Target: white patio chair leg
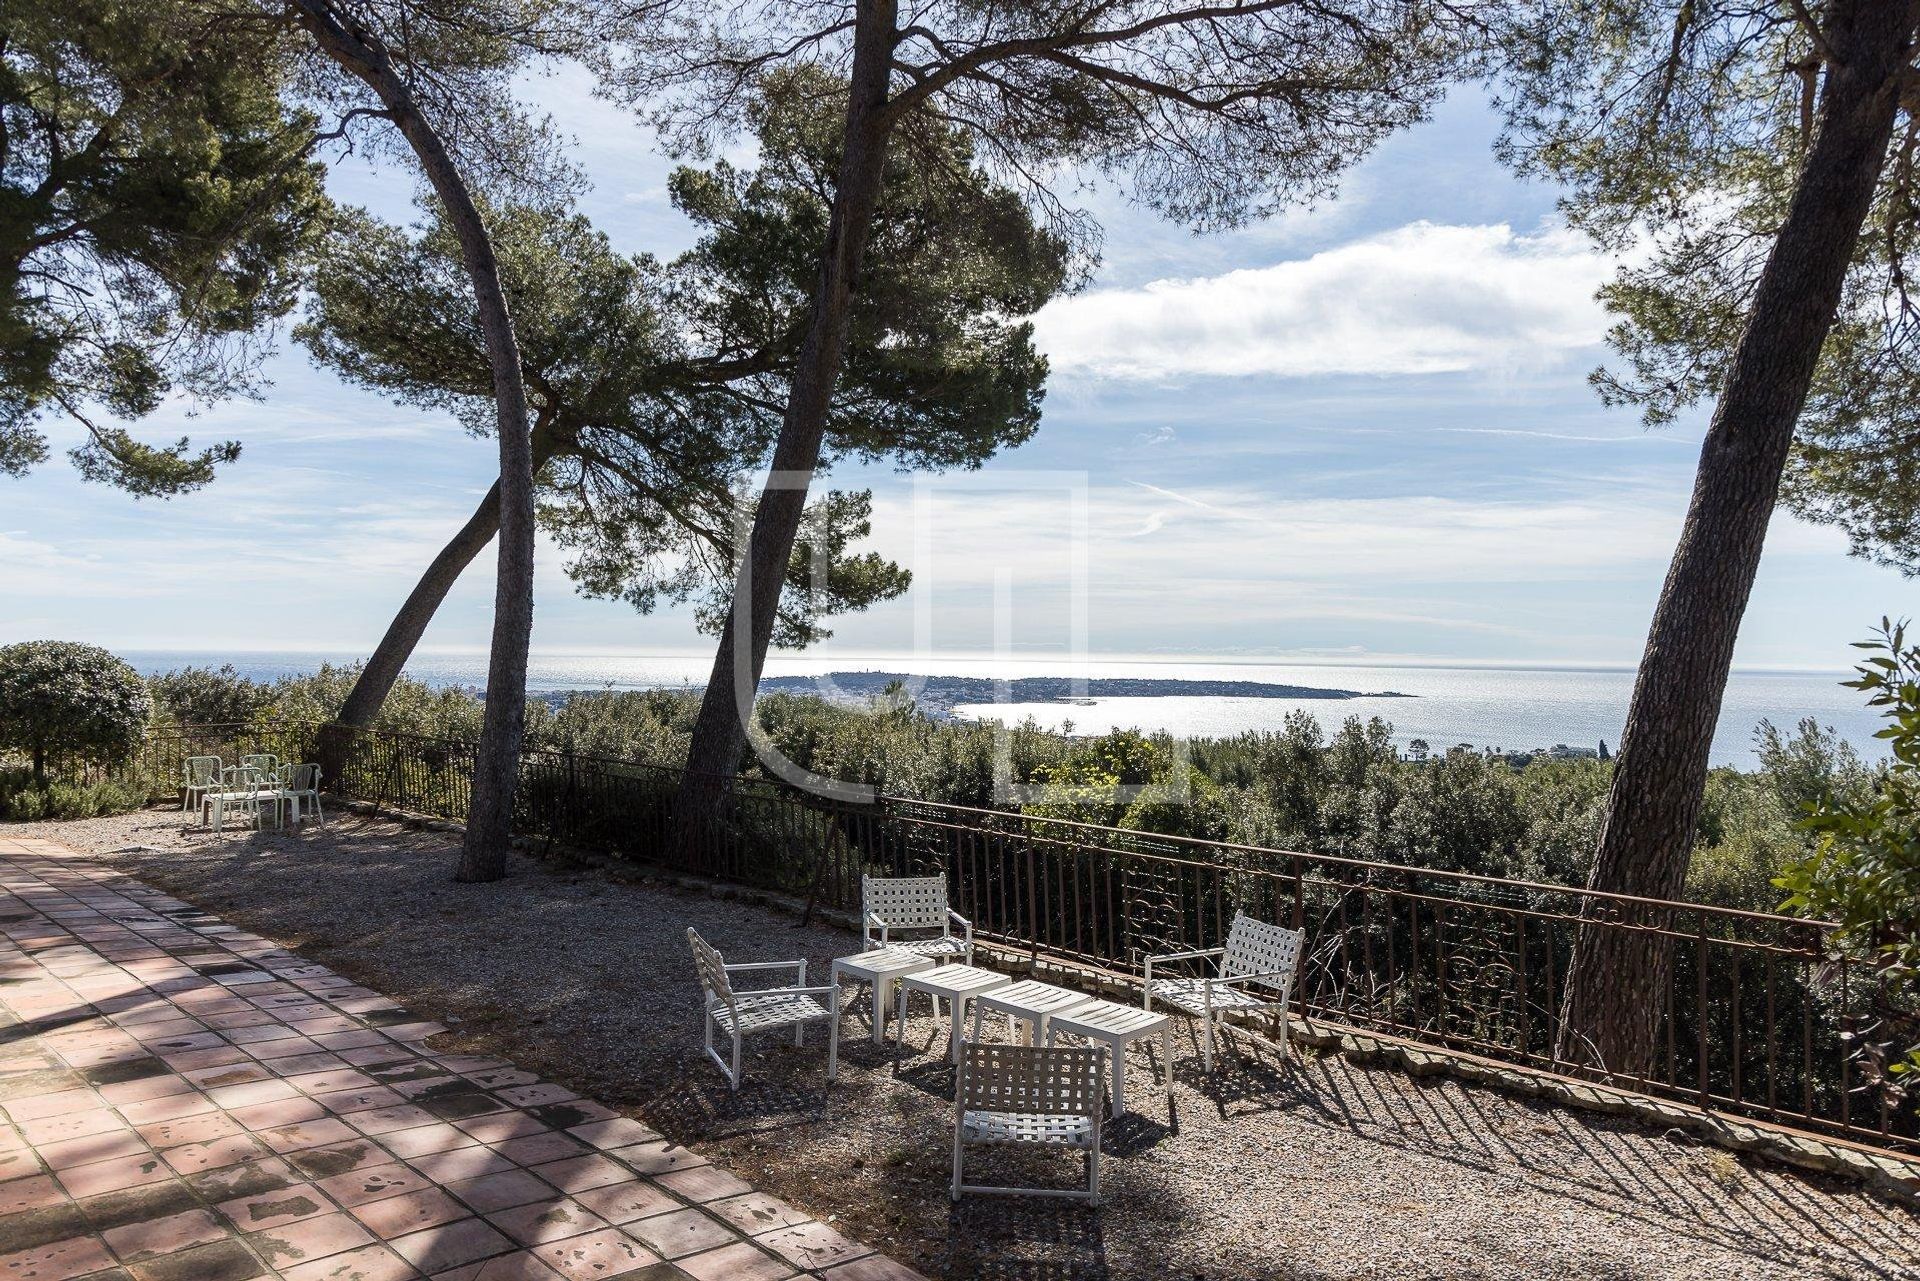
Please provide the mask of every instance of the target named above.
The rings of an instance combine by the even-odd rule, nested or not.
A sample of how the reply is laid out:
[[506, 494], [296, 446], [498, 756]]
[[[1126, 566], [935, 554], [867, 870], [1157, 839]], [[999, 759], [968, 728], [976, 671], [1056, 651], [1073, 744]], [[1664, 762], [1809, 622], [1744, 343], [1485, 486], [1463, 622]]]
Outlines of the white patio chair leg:
[[872, 1044], [882, 1045], [885, 1039], [886, 999], [886, 983], [877, 977], [872, 983]]
[[949, 1060], [955, 1065], [959, 1064], [962, 1027], [966, 1008], [963, 998], [955, 997], [950, 1001], [949, 1038]]
[[983, 1027], [985, 1011], [985, 1007], [983, 1003], [976, 1001], [973, 1006], [973, 1024], [972, 1039], [977, 1043], [983, 1039]]
[[[905, 1052], [906, 1001], [907, 993], [904, 982], [896, 987], [896, 999], [898, 1030], [895, 1042], [895, 1057], [896, 1064]], [[936, 1011], [938, 1002], [936, 997], [935, 1001]]]
[[954, 1127], [953, 1160], [953, 1168], [950, 1186], [950, 1199], [957, 1202], [960, 1198], [963, 1179], [963, 1145], [960, 1126], [957, 1122]]
[[1211, 1074], [1213, 1068], [1214, 1046], [1214, 1037], [1213, 1020], [1211, 1014], [1203, 1014], [1201, 1020], [1203, 1032], [1203, 1062], [1206, 1073]]
[[837, 976], [833, 983], [830, 995], [831, 1007], [831, 1016], [829, 1020], [829, 1048], [827, 1081], [830, 1086], [837, 1081], [838, 1050], [840, 1023], [842, 1016], [841, 998]]
[[730, 1085], [732, 1089], [737, 1092], [741, 1078], [741, 1058], [742, 1036], [737, 1024], [732, 1037], [732, 1047]]
[[1123, 1042], [1116, 1047], [1112, 1057], [1114, 1066], [1113, 1079], [1113, 1096], [1111, 1114], [1116, 1119], [1126, 1114], [1125, 1089], [1125, 1046]]
[[1172, 1026], [1170, 1020], [1161, 1030], [1161, 1046], [1163, 1090], [1170, 1103], [1173, 1084], [1172, 1065]]

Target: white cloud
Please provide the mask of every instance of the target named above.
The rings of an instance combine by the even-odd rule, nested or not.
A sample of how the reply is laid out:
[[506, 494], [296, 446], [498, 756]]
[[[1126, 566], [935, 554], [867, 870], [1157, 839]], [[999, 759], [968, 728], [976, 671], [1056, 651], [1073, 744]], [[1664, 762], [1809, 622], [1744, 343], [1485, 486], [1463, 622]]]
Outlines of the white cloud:
[[1139, 288], [1103, 290], [1060, 300], [1035, 317], [1039, 343], [1060, 372], [1140, 379], [1246, 375], [1417, 374], [1513, 369], [1557, 361], [1602, 341], [1607, 319], [1593, 292], [1611, 275], [1611, 261], [1592, 252], [1583, 237], [1559, 227], [1524, 236], [1505, 225], [1447, 226], [1422, 221], [1301, 259], [1209, 277], [1155, 281]]

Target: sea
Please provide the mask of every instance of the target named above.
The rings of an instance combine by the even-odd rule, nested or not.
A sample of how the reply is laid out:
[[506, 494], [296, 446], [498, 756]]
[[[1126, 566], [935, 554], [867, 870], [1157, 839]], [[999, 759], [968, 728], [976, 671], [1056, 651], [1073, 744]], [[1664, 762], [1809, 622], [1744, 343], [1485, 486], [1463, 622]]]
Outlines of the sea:
[[[1460, 743], [1500, 751], [1616, 747], [1631, 693], [1634, 672], [1623, 668], [1324, 664], [1192, 659], [1092, 658], [1077, 666], [1046, 659], [845, 654], [770, 658], [768, 674], [820, 677], [839, 671], [870, 670], [938, 675], [1138, 677], [1159, 680], [1235, 680], [1405, 696], [1320, 699], [1166, 696], [1101, 698], [1063, 703], [959, 705], [954, 714], [978, 719], [1033, 720], [1045, 728], [1090, 735], [1128, 727], [1189, 737], [1214, 737], [1276, 727], [1296, 708], [1317, 717], [1330, 735], [1349, 716], [1384, 718], [1402, 747], [1420, 738], [1437, 751]], [[1835, 732], [1869, 760], [1884, 756], [1872, 734], [1880, 726], [1859, 692], [1842, 687], [1847, 672], [1735, 670], [1725, 693], [1711, 758], [1714, 764], [1753, 767], [1755, 730], [1764, 719], [1789, 729], [1806, 717]], [[529, 665], [528, 692], [691, 687], [704, 683], [712, 658], [693, 653], [535, 653]], [[142, 673], [230, 664], [243, 675], [262, 680], [311, 672], [324, 662], [350, 663], [363, 656], [342, 653], [146, 651], [123, 655]], [[485, 653], [421, 652], [407, 666], [408, 675], [434, 686], [482, 687], [487, 673]]]

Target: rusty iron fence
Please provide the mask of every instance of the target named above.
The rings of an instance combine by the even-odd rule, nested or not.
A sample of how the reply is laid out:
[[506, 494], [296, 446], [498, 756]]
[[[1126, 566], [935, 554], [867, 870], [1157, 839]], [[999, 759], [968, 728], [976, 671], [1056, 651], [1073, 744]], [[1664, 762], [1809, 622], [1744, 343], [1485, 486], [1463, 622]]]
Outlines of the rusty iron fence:
[[[634, 761], [547, 750], [524, 752], [514, 826], [539, 849], [554, 842], [790, 894], [831, 909], [858, 909], [862, 873], [946, 875], [954, 907], [973, 922], [976, 938], [1003, 949], [1097, 973], [1136, 978], [1145, 955], [1220, 945], [1236, 910], [1305, 928], [1309, 940], [1295, 1000], [1301, 1015], [1563, 1075], [1584, 1074], [1556, 1054], [1562, 985], [1580, 926], [1651, 933], [1670, 945], [1655, 1061], [1622, 1081], [1650, 1094], [1905, 1153], [1920, 1151], [1915, 1108], [1863, 1080], [1849, 1040], [1872, 1019], [1878, 990], [1870, 970], [1829, 957], [1824, 923], [1760, 913], [1340, 857], [1229, 844], [887, 796], [867, 805], [835, 801], [760, 780], [735, 779], [723, 810], [701, 825], [702, 839], [675, 849], [666, 838], [681, 771]], [[329, 791], [349, 799], [457, 820], [465, 817], [475, 744], [396, 733], [281, 724], [155, 731], [138, 758], [118, 768], [159, 794], [176, 793], [185, 756], [270, 750], [288, 760], [314, 760], [331, 733]]]

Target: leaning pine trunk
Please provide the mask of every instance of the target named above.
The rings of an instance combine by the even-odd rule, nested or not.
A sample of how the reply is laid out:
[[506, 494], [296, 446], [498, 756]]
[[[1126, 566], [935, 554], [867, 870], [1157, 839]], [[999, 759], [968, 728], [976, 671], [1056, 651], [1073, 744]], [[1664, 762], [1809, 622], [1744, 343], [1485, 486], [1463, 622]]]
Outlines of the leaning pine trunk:
[[790, 557], [802, 519], [809, 484], [820, 455], [831, 394], [841, 368], [856, 277], [870, 234], [885, 164], [889, 128], [884, 118], [897, 13], [896, 0], [862, 0], [859, 6], [842, 159], [807, 332], [797, 358], [787, 409], [735, 586], [732, 610], [726, 620], [690, 743], [687, 767], [676, 798], [671, 846], [685, 860], [697, 851], [743, 759], [753, 698], [764, 667]]
[[525, 680], [531, 627], [534, 542], [533, 466], [527, 407], [518, 349], [490, 238], [466, 184], [431, 124], [425, 119], [379, 40], [324, 0], [292, 0], [299, 20], [334, 61], [369, 85], [410, 144], [457, 235], [474, 289], [478, 314], [489, 357], [496, 399], [500, 463], [499, 496], [500, 543], [492, 640], [482, 735], [475, 767], [463, 854], [456, 878], [465, 881], [494, 880], [505, 874], [525, 717]]
[[[1826, 7], [1825, 39], [1830, 52], [1812, 146], [1758, 286], [1703, 447], [1685, 525], [1654, 616], [1620, 745], [1589, 888], [1662, 900], [1677, 898], [1684, 889], [1721, 698], [1793, 436], [1884, 163], [1920, 10], [1917, 0], [1836, 0]], [[1567, 979], [1558, 1052], [1562, 1060], [1631, 1077], [1649, 1072], [1672, 974], [1671, 942], [1654, 932], [1586, 922], [1579, 929]], [[1621, 914], [1646, 925], [1670, 925], [1626, 911]]]
[[[501, 487], [497, 479], [469, 518], [431, 562], [402, 605], [378, 645], [370, 655], [336, 717], [323, 731], [320, 762], [326, 778], [339, 778], [354, 733], [371, 727], [428, 625], [463, 572], [494, 537], [499, 528]], [[535, 472], [553, 455], [553, 447], [543, 444], [540, 431], [536, 427], [533, 461]]]

